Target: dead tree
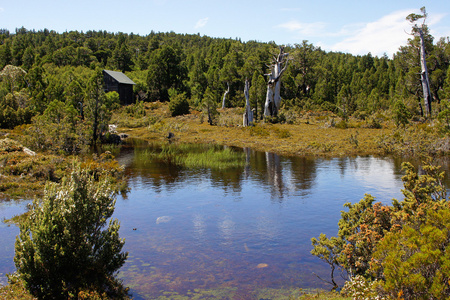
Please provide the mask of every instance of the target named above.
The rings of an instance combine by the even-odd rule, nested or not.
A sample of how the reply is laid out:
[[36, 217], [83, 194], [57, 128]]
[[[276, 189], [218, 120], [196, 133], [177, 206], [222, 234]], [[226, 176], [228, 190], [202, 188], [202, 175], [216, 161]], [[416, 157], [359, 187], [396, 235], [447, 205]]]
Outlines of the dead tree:
[[226, 108], [225, 107], [225, 103], [227, 94], [229, 93], [230, 89], [229, 83], [227, 81], [227, 89], [224, 93], [222, 101], [222, 109]]
[[426, 117], [430, 116], [431, 118], [431, 100], [432, 100], [431, 96], [430, 87], [429, 76], [426, 63], [426, 54], [425, 49], [424, 38], [422, 28], [419, 28], [419, 34], [421, 43], [420, 50], [421, 72], [421, 78], [423, 90], [424, 101]]
[[423, 94], [425, 110], [425, 116], [427, 117], [431, 116], [431, 99], [432, 101], [430, 85], [429, 76], [426, 63], [426, 55], [423, 28], [424, 27], [427, 15], [425, 7], [420, 8], [422, 15], [414, 14], [414, 13], [407, 16], [406, 19], [413, 23], [414, 23], [418, 20], [423, 18], [423, 23], [419, 26], [416, 24], [413, 25], [412, 35], [420, 37], [420, 53], [421, 75], [421, 81], [423, 90]]
[[271, 74], [265, 74], [269, 76], [267, 88], [266, 99], [265, 103], [264, 116], [267, 117], [276, 117], [280, 108], [281, 102], [281, 93], [280, 95], [281, 87], [281, 76], [287, 68], [288, 64], [288, 60], [287, 58], [289, 54], [284, 52], [284, 47], [281, 46], [278, 56], [274, 56], [273, 59], [274, 63], [270, 66], [271, 70]]
[[245, 86], [244, 93], [246, 100], [246, 105], [245, 112], [243, 115], [243, 125], [244, 127], [249, 126], [253, 123], [253, 112], [251, 109], [249, 97], [249, 93], [250, 85], [248, 79], [246, 79], [245, 82]]

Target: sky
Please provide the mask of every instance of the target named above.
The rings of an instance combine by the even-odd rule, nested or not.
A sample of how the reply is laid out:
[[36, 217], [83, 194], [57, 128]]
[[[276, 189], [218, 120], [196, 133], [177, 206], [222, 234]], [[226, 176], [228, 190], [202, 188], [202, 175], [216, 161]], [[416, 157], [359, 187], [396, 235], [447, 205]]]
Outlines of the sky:
[[280, 45], [291, 45], [300, 44], [304, 40], [326, 51], [334, 51], [362, 55], [370, 53], [375, 56], [387, 55], [391, 57], [401, 46], [406, 45], [412, 25], [404, 19], [411, 13], [420, 13], [420, 8], [425, 5], [428, 14], [427, 23], [436, 42], [440, 37], [450, 37], [450, 0], [430, 0], [426, 1], [406, 0], [340, 0], [289, 0], [277, 1], [261, 0], [255, 1], [239, 0], [127, 0], [80, 0], [76, 1], [58, 0], [0, 0], [0, 28], [7, 29], [12, 32], [21, 27], [38, 31], [46, 28], [60, 33], [75, 30], [86, 32], [90, 30], [104, 30], [115, 33], [119, 32], [139, 34], [144, 36], [152, 32], [169, 32], [206, 35], [211, 37], [240, 39], [244, 41], [274, 42]]

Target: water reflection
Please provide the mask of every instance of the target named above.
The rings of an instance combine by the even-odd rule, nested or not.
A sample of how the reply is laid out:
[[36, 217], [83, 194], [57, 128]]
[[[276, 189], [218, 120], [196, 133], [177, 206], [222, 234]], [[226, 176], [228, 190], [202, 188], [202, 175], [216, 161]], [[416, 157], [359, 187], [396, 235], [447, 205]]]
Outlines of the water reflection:
[[[119, 159], [127, 164], [127, 172], [132, 176], [130, 184], [134, 187], [129, 196], [129, 204], [120, 203], [116, 212], [122, 216], [124, 229], [138, 227], [138, 231], [127, 237], [126, 249], [137, 259], [123, 267], [121, 274], [124, 280], [136, 286], [134, 291], [151, 298], [160, 295], [161, 291], [185, 294], [194, 289], [219, 290], [233, 288], [235, 297], [241, 299], [256, 299], [255, 287], [270, 288], [293, 287], [313, 288], [328, 287], [314, 276], [313, 272], [325, 278], [329, 275], [329, 267], [310, 255], [311, 245], [309, 240], [323, 232], [335, 236], [342, 206], [346, 201], [357, 202], [368, 192], [388, 204], [391, 198], [401, 196], [401, 174], [391, 159], [380, 159], [372, 157], [317, 159], [297, 157], [287, 158], [271, 153], [259, 152], [249, 149], [234, 149], [245, 152], [246, 167], [222, 170], [201, 169], [188, 169], [165, 163], [143, 160], [140, 152], [147, 149], [136, 148], [125, 150]], [[170, 216], [172, 221], [156, 225], [154, 220], [161, 216]], [[152, 271], [139, 267], [137, 275], [135, 270], [136, 260], [138, 264], [151, 266]], [[131, 152], [135, 159], [130, 159]]]
[[[121, 236], [126, 238], [125, 249], [131, 256], [119, 273], [126, 286], [131, 286], [136, 299], [153, 299], [163, 295], [168, 299], [176, 293], [199, 297], [200, 289], [204, 298], [219, 297], [220, 293], [236, 299], [278, 298], [257, 294], [262, 290], [288, 288], [325, 288], [329, 287], [314, 276], [313, 272], [324, 278], [329, 277], [329, 267], [316, 258], [310, 255], [311, 245], [310, 239], [323, 232], [330, 236], [337, 234], [337, 225], [344, 202], [357, 202], [368, 192], [384, 203], [390, 203], [392, 198], [402, 199], [401, 159], [366, 157], [322, 159], [295, 157], [284, 157], [271, 153], [259, 152], [249, 149], [234, 149], [245, 152], [246, 167], [225, 170], [189, 169], [148, 159], [149, 145], [131, 147], [124, 146], [117, 155], [118, 162], [125, 167], [131, 189], [126, 202], [122, 196], [117, 200], [115, 218], [121, 220]], [[14, 238], [17, 232], [0, 226], [0, 232], [7, 249], [0, 248], [0, 274], [14, 271], [13, 260]], [[0, 205], [0, 218], [11, 216], [4, 214]]]
[[294, 158], [282, 161], [281, 157], [274, 153], [254, 151], [248, 148], [238, 149], [235, 151], [244, 151], [246, 159], [246, 165], [242, 168], [205, 170], [207, 169], [189, 170], [173, 164], [150, 159], [146, 154], [151, 146], [144, 147], [124, 147], [121, 153], [118, 157], [119, 163], [126, 166], [126, 174], [131, 177], [141, 179], [132, 181], [136, 188], [150, 184], [158, 192], [162, 192], [162, 188], [170, 189], [178, 182], [197, 181], [199, 177], [207, 178], [216, 186], [220, 186], [226, 192], [231, 192], [237, 194], [241, 193], [244, 180], [262, 180], [267, 182], [267, 186], [271, 191], [272, 199], [276, 199], [276, 201], [282, 201], [286, 192], [292, 193], [295, 190], [302, 190], [306, 193], [314, 183], [316, 160], [305, 158]]

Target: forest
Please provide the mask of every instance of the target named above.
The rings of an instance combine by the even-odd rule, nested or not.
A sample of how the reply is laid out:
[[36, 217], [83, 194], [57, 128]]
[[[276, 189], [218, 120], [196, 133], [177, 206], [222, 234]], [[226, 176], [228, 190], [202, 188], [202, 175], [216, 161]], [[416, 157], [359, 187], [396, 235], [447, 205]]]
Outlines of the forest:
[[[53, 297], [55, 288], [59, 296], [67, 298], [93, 293], [99, 299], [112, 297], [128, 299], [128, 291], [114, 277], [114, 272], [124, 264], [128, 253], [121, 252], [124, 241], [118, 238], [119, 225], [115, 221], [99, 236], [98, 230], [92, 234], [101, 249], [112, 248], [110, 252], [97, 254], [95, 264], [100, 265], [111, 258], [111, 266], [102, 275], [81, 255], [77, 258], [85, 269], [66, 275], [64, 261], [56, 259], [51, 272], [40, 261], [33, 269], [29, 260], [39, 240], [30, 238], [30, 232], [51, 235], [54, 227], [63, 228], [67, 218], [57, 206], [97, 197], [94, 204], [88, 201], [83, 206], [96, 205], [104, 210], [82, 221], [91, 229], [90, 221], [100, 229], [115, 210], [112, 194], [127, 191], [122, 169], [109, 152], [73, 159], [72, 155], [92, 153], [95, 145], [115, 142], [108, 125], [115, 123], [124, 128], [143, 128], [136, 131], [157, 135], [164, 141], [181, 132], [189, 138], [182, 121], [207, 117], [212, 129], [191, 129], [196, 133], [210, 134], [207, 140], [225, 144], [230, 135], [241, 140], [251, 139], [271, 143], [297, 145], [289, 154], [328, 152], [332, 155], [405, 154], [421, 155], [448, 154], [450, 150], [450, 41], [448, 37], [434, 39], [425, 23], [421, 27], [429, 81], [430, 103], [424, 101], [421, 64], [421, 41], [413, 24], [409, 41], [392, 56], [355, 55], [338, 52], [327, 52], [305, 40], [297, 44], [286, 45], [167, 32], [151, 32], [144, 36], [131, 33], [96, 31], [59, 33], [49, 29], [38, 30], [19, 28], [12, 32], [0, 29], [0, 138], [0, 180], [0, 196], [15, 197], [44, 196], [44, 205], [34, 200], [31, 222], [24, 222], [16, 247], [16, 265], [27, 290], [39, 298]], [[392, 206], [376, 203], [369, 194], [357, 204], [346, 203], [349, 212], [342, 212], [338, 236], [312, 238], [312, 253], [330, 265], [332, 286], [337, 289], [333, 273], [339, 269], [348, 274], [350, 294], [365, 293], [378, 299], [439, 299], [450, 295], [449, 240], [449, 209], [441, 170], [428, 159], [420, 173], [410, 164], [404, 164], [404, 201], [394, 201]], [[282, 53], [286, 57], [279, 91], [282, 102], [279, 114], [272, 119], [264, 115], [272, 62]], [[103, 69], [122, 72], [136, 83], [133, 87], [134, 104], [122, 108], [117, 92], [104, 93]], [[267, 124], [323, 125], [325, 119], [329, 124], [324, 134], [319, 127], [314, 133], [283, 127], [271, 127]], [[247, 131], [226, 131], [242, 126], [242, 114], [249, 103], [253, 110], [253, 119]], [[214, 120], [218, 108], [222, 116], [237, 111], [240, 117], [233, 124]], [[71, 225], [77, 228], [77, 215], [90, 215], [77, 205]], [[90, 286], [90, 279], [81, 280], [80, 274], [89, 274], [101, 288]], [[66, 200], [57, 189], [77, 191]], [[36, 220], [54, 221], [49, 215], [59, 216], [55, 222], [40, 226]], [[65, 244], [74, 254], [72, 237], [68, 234]], [[192, 112], [192, 118], [164, 120]], [[330, 132], [329, 128], [346, 129], [353, 126], [355, 130]], [[24, 284], [13, 275], [9, 282]], [[374, 134], [372, 130], [382, 128], [389, 131]], [[50, 185], [41, 190], [47, 181], [61, 185]], [[64, 277], [66, 286], [61, 286], [61, 273]], [[93, 249], [86, 247], [80, 250], [86, 253]], [[46, 154], [34, 157], [33, 151]], [[315, 134], [323, 134], [320, 143]], [[341, 148], [337, 140], [348, 145]], [[17, 150], [28, 149], [30, 155]], [[30, 178], [22, 179], [27, 172]], [[222, 138], [218, 130], [225, 132]], [[46, 290], [40, 286], [51, 286]]]
[[[76, 110], [89, 105], [86, 95], [93, 86], [89, 81], [96, 69], [106, 69], [122, 71], [135, 82], [134, 92], [138, 100], [149, 102], [170, 100], [170, 94], [184, 94], [192, 108], [201, 109], [207, 98], [219, 107], [227, 90], [225, 107], [245, 107], [244, 87], [246, 78], [250, 81], [250, 102], [255, 111], [257, 121], [261, 119], [266, 93], [268, 67], [279, 46], [274, 43], [213, 38], [207, 36], [152, 32], [146, 36], [100, 31], [79, 32], [75, 31], [59, 33], [46, 29], [38, 31], [19, 28], [13, 34], [6, 30], [0, 31], [0, 69], [10, 65], [20, 68], [20, 72], [3, 70], [0, 94], [1, 128], [11, 128], [17, 125], [30, 123], [33, 116], [41, 114], [55, 101], [71, 105]], [[392, 58], [373, 56], [369, 53], [362, 56], [336, 52], [327, 52], [305, 41], [298, 44], [285, 46], [285, 52], [289, 54], [289, 64], [283, 75], [281, 90], [285, 110], [325, 110], [341, 115], [364, 118], [378, 111], [390, 109], [400, 100], [406, 107], [412, 117], [417, 119], [424, 115], [423, 97], [420, 72], [419, 37], [411, 36], [407, 45], [402, 46]], [[450, 95], [450, 44], [447, 37], [435, 41], [425, 24], [424, 35], [432, 101], [432, 116], [436, 116], [447, 107], [447, 101]]]

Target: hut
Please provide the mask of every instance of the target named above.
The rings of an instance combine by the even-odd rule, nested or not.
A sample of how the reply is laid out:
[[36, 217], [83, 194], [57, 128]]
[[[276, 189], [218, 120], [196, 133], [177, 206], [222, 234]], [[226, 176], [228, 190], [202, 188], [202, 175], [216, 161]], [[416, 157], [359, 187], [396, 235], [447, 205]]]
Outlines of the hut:
[[103, 75], [105, 86], [105, 92], [110, 92], [115, 91], [119, 94], [119, 98], [122, 105], [126, 105], [133, 104], [135, 100], [133, 96], [133, 88], [134, 82], [124, 74], [121, 72], [107, 70], [103, 70]]

